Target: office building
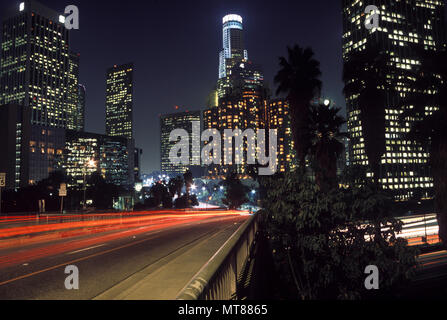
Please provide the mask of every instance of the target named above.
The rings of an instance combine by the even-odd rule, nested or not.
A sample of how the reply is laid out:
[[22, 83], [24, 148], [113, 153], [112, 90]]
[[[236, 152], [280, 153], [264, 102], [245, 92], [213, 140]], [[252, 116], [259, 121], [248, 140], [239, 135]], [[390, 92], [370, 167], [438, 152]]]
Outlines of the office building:
[[0, 71], [0, 105], [9, 104], [16, 104], [28, 107], [31, 111], [31, 123], [43, 126], [74, 129], [74, 119], [77, 115], [70, 99], [70, 87], [77, 80], [73, 78], [76, 66], [71, 64], [72, 60], [69, 51], [69, 32], [64, 25], [65, 17], [55, 11], [46, 7], [35, 1], [23, 1], [4, 13], [2, 32], [1, 62]]
[[[161, 159], [160, 161], [162, 174], [182, 174], [193, 167], [197, 163], [201, 163], [200, 151], [201, 145], [197, 146], [193, 144], [193, 140], [200, 141], [202, 129], [201, 128], [199, 134], [193, 133], [192, 126], [192, 122], [195, 121], [202, 123], [201, 116], [201, 111], [195, 111], [191, 112], [185, 112], [163, 115], [160, 117], [160, 133], [161, 137], [160, 150]], [[190, 161], [189, 165], [180, 164], [178, 165], [172, 163], [169, 156], [171, 149], [177, 142], [170, 142], [170, 133], [177, 129], [182, 129], [189, 133], [189, 151]], [[192, 155], [194, 154], [199, 154], [198, 157]], [[199, 149], [192, 149], [197, 148]]]
[[269, 129], [277, 129], [277, 148], [278, 172], [284, 173], [293, 170], [297, 167], [297, 161], [292, 132], [291, 123], [289, 104], [285, 99], [273, 99], [269, 101], [266, 113], [266, 124]]
[[78, 87], [78, 115], [79, 113], [78, 119], [78, 123], [79, 131], [85, 131], [85, 122], [86, 102], [86, 88], [83, 84], [79, 84]]
[[89, 176], [94, 172], [99, 172], [106, 182], [120, 186], [127, 187], [133, 186], [134, 180], [134, 150], [130, 140], [124, 137], [115, 137], [99, 134], [67, 130], [65, 136], [65, 146], [62, 166], [70, 180], [69, 187], [79, 188], [83, 186], [84, 182], [84, 175]]
[[31, 111], [29, 107], [12, 104], [0, 106], [0, 147], [6, 156], [0, 157], [0, 172], [6, 172], [6, 189], [16, 189], [35, 184], [40, 181], [46, 179], [51, 172], [58, 169], [65, 145], [65, 129], [54, 127], [48, 127], [35, 124], [31, 124]]
[[118, 66], [117, 65], [107, 70], [106, 81], [106, 134], [112, 136], [121, 136], [130, 139], [134, 138], [133, 137], [133, 64], [129, 63], [124, 65]]
[[[343, 59], [348, 66], [355, 53], [372, 49], [376, 52], [386, 61], [388, 68], [384, 77], [393, 89], [393, 92], [385, 87], [384, 115], [385, 119], [385, 136], [386, 150], [381, 159], [380, 174], [379, 180], [384, 188], [395, 191], [398, 199], [404, 200], [409, 198], [416, 190], [422, 190], [423, 195], [428, 196], [433, 185], [429, 164], [429, 155], [416, 141], [409, 141], [406, 137], [415, 119], [409, 118], [401, 119], [401, 115], [405, 108], [412, 108], [405, 105], [405, 100], [418, 89], [415, 85], [419, 72], [423, 72], [419, 51], [433, 52], [444, 47], [445, 43], [445, 33], [444, 2], [433, 0], [382, 1], [374, 0], [367, 3], [355, 0], [343, 0]], [[364, 132], [361, 119], [361, 107], [358, 102], [358, 91], [346, 97], [348, 126], [350, 137], [349, 163], [353, 165], [368, 166], [369, 162], [365, 149]], [[374, 5], [379, 9], [369, 14], [378, 14], [379, 20], [379, 27], [367, 28], [364, 21], [370, 17], [364, 13], [367, 5]], [[426, 116], [437, 109], [429, 92], [425, 93], [427, 98]], [[352, 79], [351, 81], [359, 82], [363, 79]], [[367, 176], [373, 176], [373, 172], [369, 172]]]
[[79, 81], [79, 72], [80, 54], [72, 52], [70, 52], [69, 57], [69, 77], [68, 81], [67, 102], [67, 108], [70, 114], [74, 116], [70, 118], [67, 127], [69, 129], [80, 131], [84, 131], [84, 120], [85, 116], [84, 114], [85, 110], [80, 108]]

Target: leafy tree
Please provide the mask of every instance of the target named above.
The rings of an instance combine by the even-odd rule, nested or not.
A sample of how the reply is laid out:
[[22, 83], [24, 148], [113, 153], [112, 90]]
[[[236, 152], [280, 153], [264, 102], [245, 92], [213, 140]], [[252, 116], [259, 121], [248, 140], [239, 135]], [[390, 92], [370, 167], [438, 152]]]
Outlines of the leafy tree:
[[226, 179], [221, 184], [226, 187], [225, 197], [222, 202], [230, 208], [228, 209], [238, 209], [240, 206], [249, 201], [247, 197], [248, 189], [246, 186], [244, 186], [238, 177], [236, 172], [230, 171], [227, 175]]
[[188, 196], [187, 195], [183, 195], [175, 200], [174, 202], [174, 206], [178, 209], [182, 209], [191, 208], [199, 205], [196, 195], [192, 195]]
[[184, 179], [186, 190], [186, 195], [189, 196], [191, 188], [193, 184], [193, 177], [192, 172], [188, 169], [184, 174]]
[[326, 106], [319, 104], [311, 107], [310, 117], [311, 137], [312, 144], [310, 149], [310, 153], [316, 178], [316, 182], [320, 189], [325, 190], [335, 186], [337, 182], [337, 160], [344, 150], [344, 144], [339, 140], [346, 135], [341, 132], [341, 128], [345, 121], [338, 113], [341, 109], [339, 108], [329, 108]]
[[[168, 201], [166, 200], [169, 196], [169, 192], [167, 187], [162, 183], [160, 182], [156, 182], [151, 188], [149, 192], [150, 195], [156, 205], [156, 206], [160, 206], [164, 202]], [[171, 201], [172, 203], [172, 199], [171, 197]]]
[[112, 184], [106, 182], [102, 175], [98, 172], [94, 172], [88, 179], [88, 184], [91, 186], [87, 189], [87, 193], [93, 200], [94, 206], [98, 209], [109, 209], [113, 208], [113, 200], [121, 194], [123, 190], [119, 186]]
[[292, 48], [288, 47], [288, 57], [279, 57], [280, 69], [274, 80], [278, 85], [277, 94], [286, 93], [290, 106], [291, 123], [294, 145], [301, 168], [305, 168], [305, 159], [311, 146], [310, 143], [311, 140], [309, 127], [310, 109], [310, 103], [313, 98], [320, 96], [322, 85], [320, 79], [321, 73], [320, 68], [320, 64], [314, 57], [314, 53], [311, 48], [304, 49], [296, 45]]
[[168, 186], [169, 192], [172, 198], [176, 195], [179, 197], [183, 196], [182, 195], [182, 190], [184, 183], [182, 177], [178, 176], [169, 181]]
[[[407, 241], [396, 236], [402, 229], [402, 222], [389, 218], [393, 200], [388, 195], [369, 185], [359, 188], [343, 189], [333, 188], [324, 192], [300, 173], [296, 172], [280, 176], [265, 178], [262, 182], [267, 191], [263, 201], [265, 212], [263, 224], [264, 231], [270, 240], [278, 273], [282, 278], [282, 282], [286, 286], [285, 297], [307, 300], [314, 299], [359, 299], [369, 296], [364, 286], [365, 276], [365, 268], [370, 265], [375, 265], [379, 268], [381, 292], [389, 292], [398, 286], [402, 285], [411, 278], [417, 252], [413, 248], [407, 247]], [[378, 232], [377, 225], [381, 226]]]

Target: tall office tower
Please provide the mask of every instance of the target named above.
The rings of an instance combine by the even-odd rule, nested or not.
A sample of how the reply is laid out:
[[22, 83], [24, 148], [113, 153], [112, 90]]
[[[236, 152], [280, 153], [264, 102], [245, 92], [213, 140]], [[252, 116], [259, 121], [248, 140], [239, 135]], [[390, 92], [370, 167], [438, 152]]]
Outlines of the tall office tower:
[[84, 85], [80, 84], [78, 86], [78, 115], [79, 113], [78, 120], [78, 125], [79, 131], [85, 131], [85, 116], [86, 96], [86, 88]]
[[34, 124], [54, 127], [69, 128], [74, 115], [68, 103], [70, 65], [69, 44], [69, 32], [64, 26], [65, 17], [35, 1], [24, 1], [5, 13], [3, 20], [0, 77], [0, 105], [12, 103], [22, 105], [31, 109], [31, 122]]
[[233, 58], [243, 60], [248, 60], [248, 54], [244, 47], [243, 24], [243, 20], [241, 16], [233, 14], [229, 14], [223, 18], [223, 49], [220, 54], [219, 73], [219, 78], [224, 78], [227, 74], [227, 59], [231, 59]]
[[[213, 104], [208, 104], [208, 109], [204, 111], [204, 123], [205, 129], [217, 129], [223, 134], [226, 129], [234, 130], [239, 129], [243, 131], [250, 129], [256, 130], [262, 127], [262, 113], [266, 106], [269, 93], [264, 84], [264, 77], [260, 66], [248, 60], [248, 56], [244, 46], [242, 19], [239, 15], [228, 15], [223, 18], [224, 27], [223, 32], [223, 50], [220, 55], [219, 76], [216, 87], [217, 91]], [[236, 170], [242, 178], [248, 177], [248, 166], [246, 162], [248, 149], [246, 139], [244, 139], [242, 164], [236, 165], [236, 159], [226, 159], [225, 164], [208, 166], [207, 173], [210, 178], [221, 178], [230, 170]], [[222, 147], [222, 154], [225, 155], [225, 146], [223, 142]], [[233, 156], [236, 151], [236, 146], [233, 142]]]
[[[182, 174], [187, 170], [194, 166], [194, 163], [201, 163], [200, 154], [200, 146], [193, 145], [193, 140], [200, 141], [201, 137], [200, 138], [201, 131], [197, 134], [192, 131], [192, 121], [197, 121], [201, 124], [201, 111], [195, 111], [193, 112], [186, 112], [170, 114], [161, 116], [160, 120], [161, 146], [160, 152], [161, 158], [161, 172], [169, 174]], [[190, 141], [189, 151], [190, 165], [176, 165], [172, 163], [169, 155], [172, 148], [176, 142], [170, 142], [170, 133], [177, 129], [183, 129], [188, 132]], [[199, 157], [192, 157], [198, 150]]]
[[297, 165], [296, 153], [294, 147], [288, 101], [281, 99], [274, 99], [269, 101], [266, 114], [266, 124], [269, 129], [277, 129], [277, 148], [278, 172], [286, 172], [295, 169]]
[[107, 70], [106, 107], [106, 134], [112, 136], [123, 136], [129, 139], [133, 139], [133, 63], [118, 66], [117, 65]]
[[74, 115], [68, 119], [67, 128], [72, 130], [83, 131], [83, 121], [84, 115], [80, 112], [79, 107], [79, 68], [80, 56], [78, 53], [70, 52], [69, 55], [68, 90], [67, 93], [67, 109], [70, 115]]
[[[417, 90], [414, 83], [421, 71], [421, 58], [418, 52], [423, 50], [427, 52], [439, 50], [445, 45], [444, 2], [435, 0], [408, 0], [404, 1], [386, 0], [373, 0], [366, 3], [358, 0], [342, 0], [343, 6], [343, 57], [348, 66], [355, 53], [371, 50], [378, 53], [387, 63], [386, 80], [397, 93], [385, 88], [386, 101], [384, 101], [385, 133], [386, 152], [382, 155], [379, 179], [384, 188], [394, 190], [398, 195], [398, 199], [408, 199], [416, 190], [420, 190], [427, 195], [433, 185], [428, 162], [429, 156], [419, 144], [406, 138], [414, 119], [400, 117], [404, 109], [412, 106], [405, 106], [405, 99]], [[350, 163], [354, 165], [361, 165], [365, 166], [369, 164], [365, 149], [364, 131], [361, 119], [361, 107], [358, 102], [358, 94], [354, 93], [346, 97], [348, 125], [348, 129], [350, 136]], [[378, 14], [380, 26], [371, 28], [365, 27], [365, 19], [369, 19], [371, 14]], [[427, 100], [426, 114], [430, 114], [436, 107], [430, 94], [426, 92]], [[365, 15], [365, 10], [368, 5], [374, 5], [379, 9]], [[362, 79], [351, 79], [355, 82], [361, 83]], [[369, 172], [369, 177], [374, 174]]]

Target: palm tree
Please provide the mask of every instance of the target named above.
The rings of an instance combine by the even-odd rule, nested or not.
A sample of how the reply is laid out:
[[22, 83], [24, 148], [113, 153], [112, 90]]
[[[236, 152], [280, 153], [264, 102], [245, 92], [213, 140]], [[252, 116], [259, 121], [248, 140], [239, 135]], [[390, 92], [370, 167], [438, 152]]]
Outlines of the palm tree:
[[284, 57], [279, 57], [279, 63], [281, 68], [275, 77], [274, 81], [278, 86], [277, 95], [284, 93], [290, 105], [291, 124], [294, 144], [297, 153], [297, 157], [301, 168], [305, 169], [305, 159], [311, 146], [310, 128], [309, 127], [310, 103], [313, 98], [320, 96], [322, 85], [320, 78], [321, 74], [320, 68], [320, 64], [314, 57], [314, 51], [310, 48], [304, 49], [296, 45], [292, 48], [288, 47], [288, 60]]
[[[417, 89], [406, 102], [406, 104], [411, 104], [413, 108], [405, 112], [403, 116], [411, 116], [417, 120], [413, 125], [408, 138], [418, 142], [430, 155], [430, 159], [431, 171], [434, 181], [435, 203], [439, 228], [439, 237], [444, 244], [447, 244], [447, 125], [447, 66], [445, 62], [447, 61], [447, 51], [443, 50], [437, 52], [421, 53], [422, 59], [422, 67], [418, 71], [416, 85]], [[426, 117], [426, 107], [437, 105], [438, 109]], [[430, 91], [433, 95], [432, 102], [428, 98]]]
[[337, 161], [344, 149], [344, 145], [340, 140], [347, 135], [341, 132], [341, 128], [345, 122], [344, 118], [338, 115], [341, 108], [329, 108], [323, 104], [319, 104], [311, 107], [310, 122], [312, 129], [312, 146], [310, 150], [310, 154], [313, 161], [316, 182], [321, 190], [327, 190], [336, 185], [337, 179]]
[[344, 63], [343, 78], [345, 85], [343, 92], [351, 103], [358, 105], [360, 111], [359, 118], [361, 123], [366, 155], [367, 156], [370, 168], [374, 174], [374, 181], [377, 182], [380, 177], [380, 171], [381, 159], [386, 150], [385, 131], [385, 108], [389, 95], [393, 92], [392, 87], [386, 77], [387, 71], [387, 58], [383, 53], [369, 48], [365, 50], [351, 55], [348, 61]]

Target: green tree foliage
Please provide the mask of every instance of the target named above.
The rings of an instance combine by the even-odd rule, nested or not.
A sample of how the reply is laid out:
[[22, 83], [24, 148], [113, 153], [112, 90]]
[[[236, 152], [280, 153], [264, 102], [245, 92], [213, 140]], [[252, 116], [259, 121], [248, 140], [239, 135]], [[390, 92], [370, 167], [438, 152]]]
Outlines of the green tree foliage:
[[193, 184], [193, 177], [192, 172], [188, 169], [184, 174], [184, 180], [186, 191], [186, 195], [188, 195], [189, 196], [191, 188]]
[[279, 274], [282, 276], [283, 283], [288, 284], [288, 298], [309, 299], [358, 299], [368, 295], [364, 286], [365, 275], [364, 270], [369, 265], [376, 265], [380, 271], [380, 282], [381, 292], [389, 290], [403, 283], [411, 277], [416, 253], [414, 249], [407, 247], [407, 241], [396, 236], [402, 230], [402, 223], [390, 217], [393, 199], [369, 184], [360, 188], [345, 189], [333, 188], [324, 192], [298, 172], [261, 180], [265, 191], [263, 205], [265, 212], [264, 229], [270, 240]]
[[335, 186], [337, 182], [337, 160], [344, 150], [344, 145], [340, 139], [347, 135], [341, 132], [341, 127], [345, 122], [344, 118], [338, 115], [340, 108], [329, 108], [324, 105], [319, 104], [310, 108], [310, 134], [311, 140], [310, 157], [315, 174], [316, 182], [320, 189], [325, 190]]
[[[167, 204], [169, 207], [169, 203], [167, 199], [170, 198], [169, 190], [168, 189], [165, 184], [159, 181], [152, 186], [149, 192], [152, 199], [151, 204], [152, 206], [157, 207], [163, 204]], [[172, 197], [171, 200], [170, 206], [172, 207]]]
[[314, 59], [314, 53], [311, 48], [304, 49], [297, 45], [293, 47], [288, 47], [288, 57], [279, 57], [280, 69], [274, 80], [278, 85], [277, 94], [285, 93], [290, 105], [291, 124], [294, 144], [301, 169], [305, 167], [305, 159], [309, 149], [311, 140], [309, 127], [310, 109], [310, 103], [313, 98], [319, 97], [322, 85], [320, 78], [321, 74], [320, 67], [320, 63]]
[[184, 185], [184, 181], [181, 175], [169, 180], [168, 186], [169, 192], [172, 198], [176, 195], [179, 197], [183, 196], [182, 195], [182, 190]]
[[92, 198], [94, 207], [98, 209], [109, 209], [113, 208], [113, 200], [121, 194], [123, 190], [119, 186], [112, 184], [106, 182], [103, 177], [99, 172], [94, 172], [88, 179], [88, 185], [91, 185], [87, 190], [88, 197]]
[[226, 179], [221, 183], [225, 188], [226, 186], [225, 197], [222, 202], [231, 209], [237, 209], [245, 203], [249, 201], [247, 197], [248, 189], [246, 186], [244, 186], [234, 171], [231, 171], [227, 174]]
[[192, 195], [186, 196], [188, 195], [183, 195], [175, 200], [174, 203], [175, 208], [180, 209], [192, 208], [194, 206], [198, 206], [199, 204], [196, 195]]

